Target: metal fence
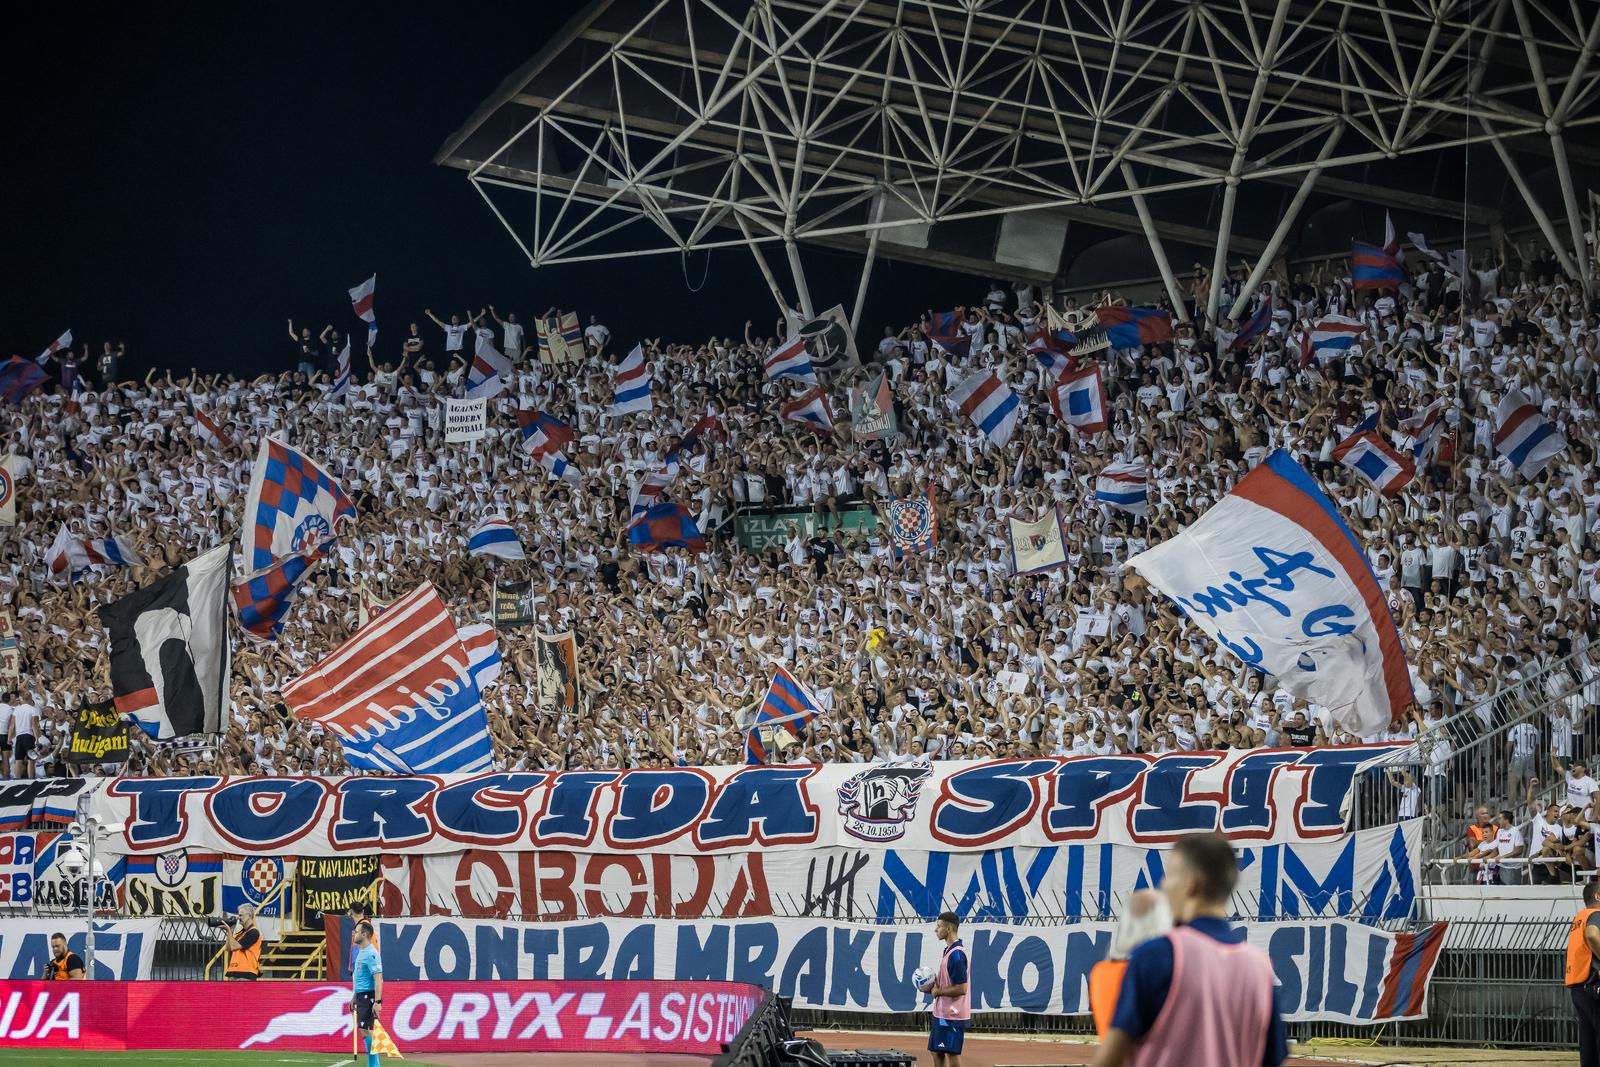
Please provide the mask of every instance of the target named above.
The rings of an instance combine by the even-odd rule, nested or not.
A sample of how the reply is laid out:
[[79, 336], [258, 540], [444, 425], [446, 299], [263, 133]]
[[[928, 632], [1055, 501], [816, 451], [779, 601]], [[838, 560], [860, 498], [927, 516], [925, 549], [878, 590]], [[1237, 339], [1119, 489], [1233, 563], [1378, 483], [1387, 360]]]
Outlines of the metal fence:
[[[1428, 1018], [1371, 1026], [1318, 1022], [1288, 1024], [1292, 1041], [1327, 1038], [1381, 1045], [1443, 1045], [1484, 1048], [1572, 1047], [1578, 1038], [1569, 995], [1563, 985], [1565, 923], [1547, 921], [1510, 923], [1486, 919], [1453, 922], [1435, 970], [1427, 1002]], [[928, 1025], [928, 1014], [882, 1014], [795, 1009], [795, 1027], [816, 1030], [922, 1029]], [[1056, 1036], [1093, 1034], [1091, 1017], [1016, 1013], [984, 1013], [975, 1018], [975, 1028], [988, 1031]]]

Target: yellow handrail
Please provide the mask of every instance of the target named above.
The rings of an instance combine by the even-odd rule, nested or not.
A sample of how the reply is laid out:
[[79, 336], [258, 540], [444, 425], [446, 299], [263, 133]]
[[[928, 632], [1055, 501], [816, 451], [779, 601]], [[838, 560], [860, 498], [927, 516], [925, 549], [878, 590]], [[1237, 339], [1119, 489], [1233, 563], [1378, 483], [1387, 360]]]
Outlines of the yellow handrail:
[[[291, 879], [285, 876], [268, 894], [255, 909], [258, 915], [269, 908], [284, 895], [290, 885]], [[219, 961], [227, 955], [226, 940], [218, 951], [207, 963], [203, 971], [204, 980], [212, 980], [212, 970]], [[287, 914], [281, 914], [277, 917], [280, 923], [280, 936], [283, 932], [283, 925], [289, 921]], [[285, 909], [280, 908], [280, 913]]]

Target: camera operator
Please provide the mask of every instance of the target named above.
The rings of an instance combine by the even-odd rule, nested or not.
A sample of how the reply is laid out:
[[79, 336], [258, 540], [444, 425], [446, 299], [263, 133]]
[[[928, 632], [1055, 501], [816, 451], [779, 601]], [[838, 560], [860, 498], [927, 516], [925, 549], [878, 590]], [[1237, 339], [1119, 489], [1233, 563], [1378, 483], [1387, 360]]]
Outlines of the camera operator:
[[254, 907], [244, 904], [239, 911], [236, 924], [226, 926], [225, 941], [229, 956], [224, 980], [237, 981], [257, 981], [260, 976], [261, 933], [256, 927]]
[[69, 951], [66, 936], [60, 933], [54, 933], [50, 939], [51, 957], [47, 962], [41, 979], [49, 981], [80, 980], [86, 978], [85, 967], [82, 959], [76, 954]]

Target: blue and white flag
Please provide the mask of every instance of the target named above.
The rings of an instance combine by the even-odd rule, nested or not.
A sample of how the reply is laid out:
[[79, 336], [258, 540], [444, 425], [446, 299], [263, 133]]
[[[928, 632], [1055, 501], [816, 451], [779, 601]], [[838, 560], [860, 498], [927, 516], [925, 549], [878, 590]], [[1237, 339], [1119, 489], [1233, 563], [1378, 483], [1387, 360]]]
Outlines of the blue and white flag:
[[613, 376], [614, 397], [609, 412], [613, 416], [652, 411], [652, 392], [652, 377], [641, 345], [636, 344], [625, 359], [616, 366]]
[[773, 350], [763, 362], [767, 379], [791, 378], [813, 385], [818, 385], [818, 379], [803, 338], [796, 334]]
[[511, 363], [482, 333], [476, 339], [474, 356], [468, 374], [465, 393], [465, 399], [491, 398], [502, 392], [511, 374]]
[[1001, 377], [992, 369], [984, 369], [969, 375], [950, 394], [950, 403], [973, 421], [991, 444], [1003, 447], [1009, 440], [1015, 429], [1019, 416], [1019, 401]]
[[1142, 518], [1148, 511], [1148, 470], [1144, 461], [1124, 462], [1108, 463], [1097, 476], [1094, 497], [1097, 502], [1111, 508], [1124, 511]]
[[489, 769], [493, 761], [493, 747], [478, 680], [498, 650], [474, 641], [479, 657], [476, 661], [433, 585], [425, 582], [368, 623], [311, 669], [282, 688], [284, 699], [303, 723], [322, 726], [339, 740], [351, 768], [422, 774], [467, 773]]
[[559, 452], [546, 452], [539, 455], [539, 461], [549, 474], [556, 479], [566, 481], [575, 486], [581, 485], [579, 469], [565, 459]]
[[[329, 399], [341, 399], [347, 395], [351, 379], [351, 359], [350, 342], [348, 336], [340, 353], [334, 379], [329, 394]], [[375, 325], [371, 328], [375, 333]]]
[[1401, 641], [1367, 556], [1326, 495], [1285, 450], [1278, 449], [1237, 484], [1232, 491], [1180, 534], [1132, 558], [1127, 564], [1155, 588], [1173, 599], [1193, 622], [1250, 667], [1276, 677], [1279, 684], [1312, 703], [1329, 709], [1341, 725], [1357, 736], [1374, 736], [1403, 719], [1414, 698]]
[[491, 518], [483, 521], [470, 533], [467, 550], [473, 555], [490, 556], [507, 560], [522, 560], [526, 558], [524, 549], [515, 530], [509, 522], [501, 518]]
[[1494, 443], [1497, 450], [1519, 474], [1526, 478], [1534, 476], [1552, 459], [1567, 449], [1567, 443], [1554, 423], [1544, 417], [1537, 406], [1531, 403], [1519, 389], [1513, 387], [1497, 406]]
[[1439, 398], [1411, 418], [1401, 421], [1400, 427], [1411, 435], [1411, 449], [1413, 458], [1418, 468], [1427, 469], [1437, 455], [1444, 428], [1444, 418], [1448, 403], [1448, 398]]

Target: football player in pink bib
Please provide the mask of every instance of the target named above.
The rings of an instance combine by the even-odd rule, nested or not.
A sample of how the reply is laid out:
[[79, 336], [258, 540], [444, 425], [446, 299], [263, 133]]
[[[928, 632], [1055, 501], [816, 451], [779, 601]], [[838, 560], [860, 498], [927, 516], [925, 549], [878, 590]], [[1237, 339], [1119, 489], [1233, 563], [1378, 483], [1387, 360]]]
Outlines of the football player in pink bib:
[[969, 959], [966, 948], [958, 937], [959, 919], [953, 912], [944, 912], [935, 921], [934, 933], [944, 947], [936, 975], [922, 990], [932, 996], [932, 1016], [928, 1048], [933, 1054], [934, 1067], [961, 1067], [961, 1053], [966, 1029], [970, 1018], [970, 1004], [968, 992]]

